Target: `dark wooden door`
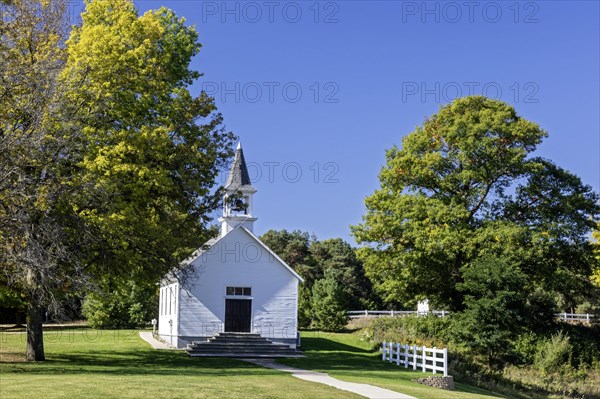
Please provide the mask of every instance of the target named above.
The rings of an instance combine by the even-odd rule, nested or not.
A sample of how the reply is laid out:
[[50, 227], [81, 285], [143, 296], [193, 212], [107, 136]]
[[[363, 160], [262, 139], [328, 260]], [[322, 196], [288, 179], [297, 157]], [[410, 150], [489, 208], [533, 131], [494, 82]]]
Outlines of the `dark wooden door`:
[[225, 320], [225, 332], [250, 332], [251, 326], [251, 305], [252, 301], [249, 299], [226, 299]]

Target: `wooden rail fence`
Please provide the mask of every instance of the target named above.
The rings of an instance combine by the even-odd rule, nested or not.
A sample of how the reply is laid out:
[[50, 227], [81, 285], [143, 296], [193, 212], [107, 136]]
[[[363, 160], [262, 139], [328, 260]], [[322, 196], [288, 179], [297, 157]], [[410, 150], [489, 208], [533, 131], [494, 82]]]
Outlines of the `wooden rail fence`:
[[[376, 317], [387, 316], [396, 317], [414, 315], [423, 315], [423, 316], [431, 314], [440, 317], [445, 317], [450, 315], [451, 311], [441, 310], [435, 310], [426, 312], [410, 311], [380, 310], [356, 310], [347, 312], [349, 318]], [[557, 313], [556, 316], [559, 321], [568, 322], [578, 322], [591, 323], [596, 316], [588, 313], [584, 314], [562, 312], [564, 313]]]
[[556, 316], [560, 321], [569, 322], [569, 321], [580, 322], [584, 322], [591, 323], [595, 316], [592, 314], [565, 313], [560, 313], [556, 314]]
[[357, 310], [353, 311], [348, 311], [347, 313], [350, 318], [373, 317], [388, 316], [396, 317], [400, 316], [417, 315], [426, 315], [431, 314], [440, 317], [444, 317], [448, 316], [451, 312], [444, 310], [435, 310], [427, 312], [410, 311], [380, 310]]
[[382, 360], [392, 362], [399, 366], [404, 365], [405, 368], [412, 367], [413, 370], [418, 370], [423, 372], [432, 371], [434, 375], [437, 372], [442, 372], [444, 376], [448, 376], [448, 352], [447, 348], [440, 349], [436, 348], [428, 348], [424, 346], [409, 345], [405, 344], [389, 342], [384, 341], [382, 344]]

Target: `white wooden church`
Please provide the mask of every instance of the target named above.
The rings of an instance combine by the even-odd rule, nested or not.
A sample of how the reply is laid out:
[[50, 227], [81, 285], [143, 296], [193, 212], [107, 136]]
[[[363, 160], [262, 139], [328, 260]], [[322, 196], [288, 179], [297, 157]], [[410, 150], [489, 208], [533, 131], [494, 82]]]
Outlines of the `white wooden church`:
[[163, 340], [180, 349], [193, 341], [204, 341], [218, 333], [255, 333], [276, 343], [286, 344], [295, 349], [297, 340], [298, 284], [303, 281], [299, 275], [254, 235], [253, 226], [257, 219], [253, 214], [253, 196], [257, 190], [252, 186], [241, 146], [239, 143], [226, 183], [223, 205], [223, 216], [219, 219], [221, 230], [219, 237], [210, 240], [182, 263], [193, 268], [192, 277], [182, 286], [177, 279], [166, 277], [160, 285], [158, 333]]

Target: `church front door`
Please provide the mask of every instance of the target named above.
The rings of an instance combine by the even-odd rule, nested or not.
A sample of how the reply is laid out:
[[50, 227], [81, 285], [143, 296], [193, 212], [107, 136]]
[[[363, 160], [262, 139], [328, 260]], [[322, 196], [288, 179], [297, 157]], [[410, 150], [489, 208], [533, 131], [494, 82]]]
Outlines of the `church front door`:
[[225, 316], [225, 332], [250, 332], [251, 328], [251, 309], [252, 299], [226, 299]]

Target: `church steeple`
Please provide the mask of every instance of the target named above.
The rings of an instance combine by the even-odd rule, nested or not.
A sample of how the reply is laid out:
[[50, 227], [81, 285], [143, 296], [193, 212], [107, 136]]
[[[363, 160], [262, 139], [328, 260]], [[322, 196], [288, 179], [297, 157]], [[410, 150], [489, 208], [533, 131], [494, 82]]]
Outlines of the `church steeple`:
[[251, 186], [251, 184], [241, 144], [239, 141], [236, 151], [235, 157], [231, 167], [227, 181], [225, 185], [225, 189], [236, 189], [243, 186]]
[[252, 186], [240, 141], [237, 147], [234, 159], [225, 186], [225, 192], [223, 200], [223, 215], [219, 220], [221, 223], [221, 236], [224, 236], [236, 227], [242, 225], [249, 230], [253, 231], [253, 224], [256, 219], [253, 215], [253, 195], [257, 190]]

